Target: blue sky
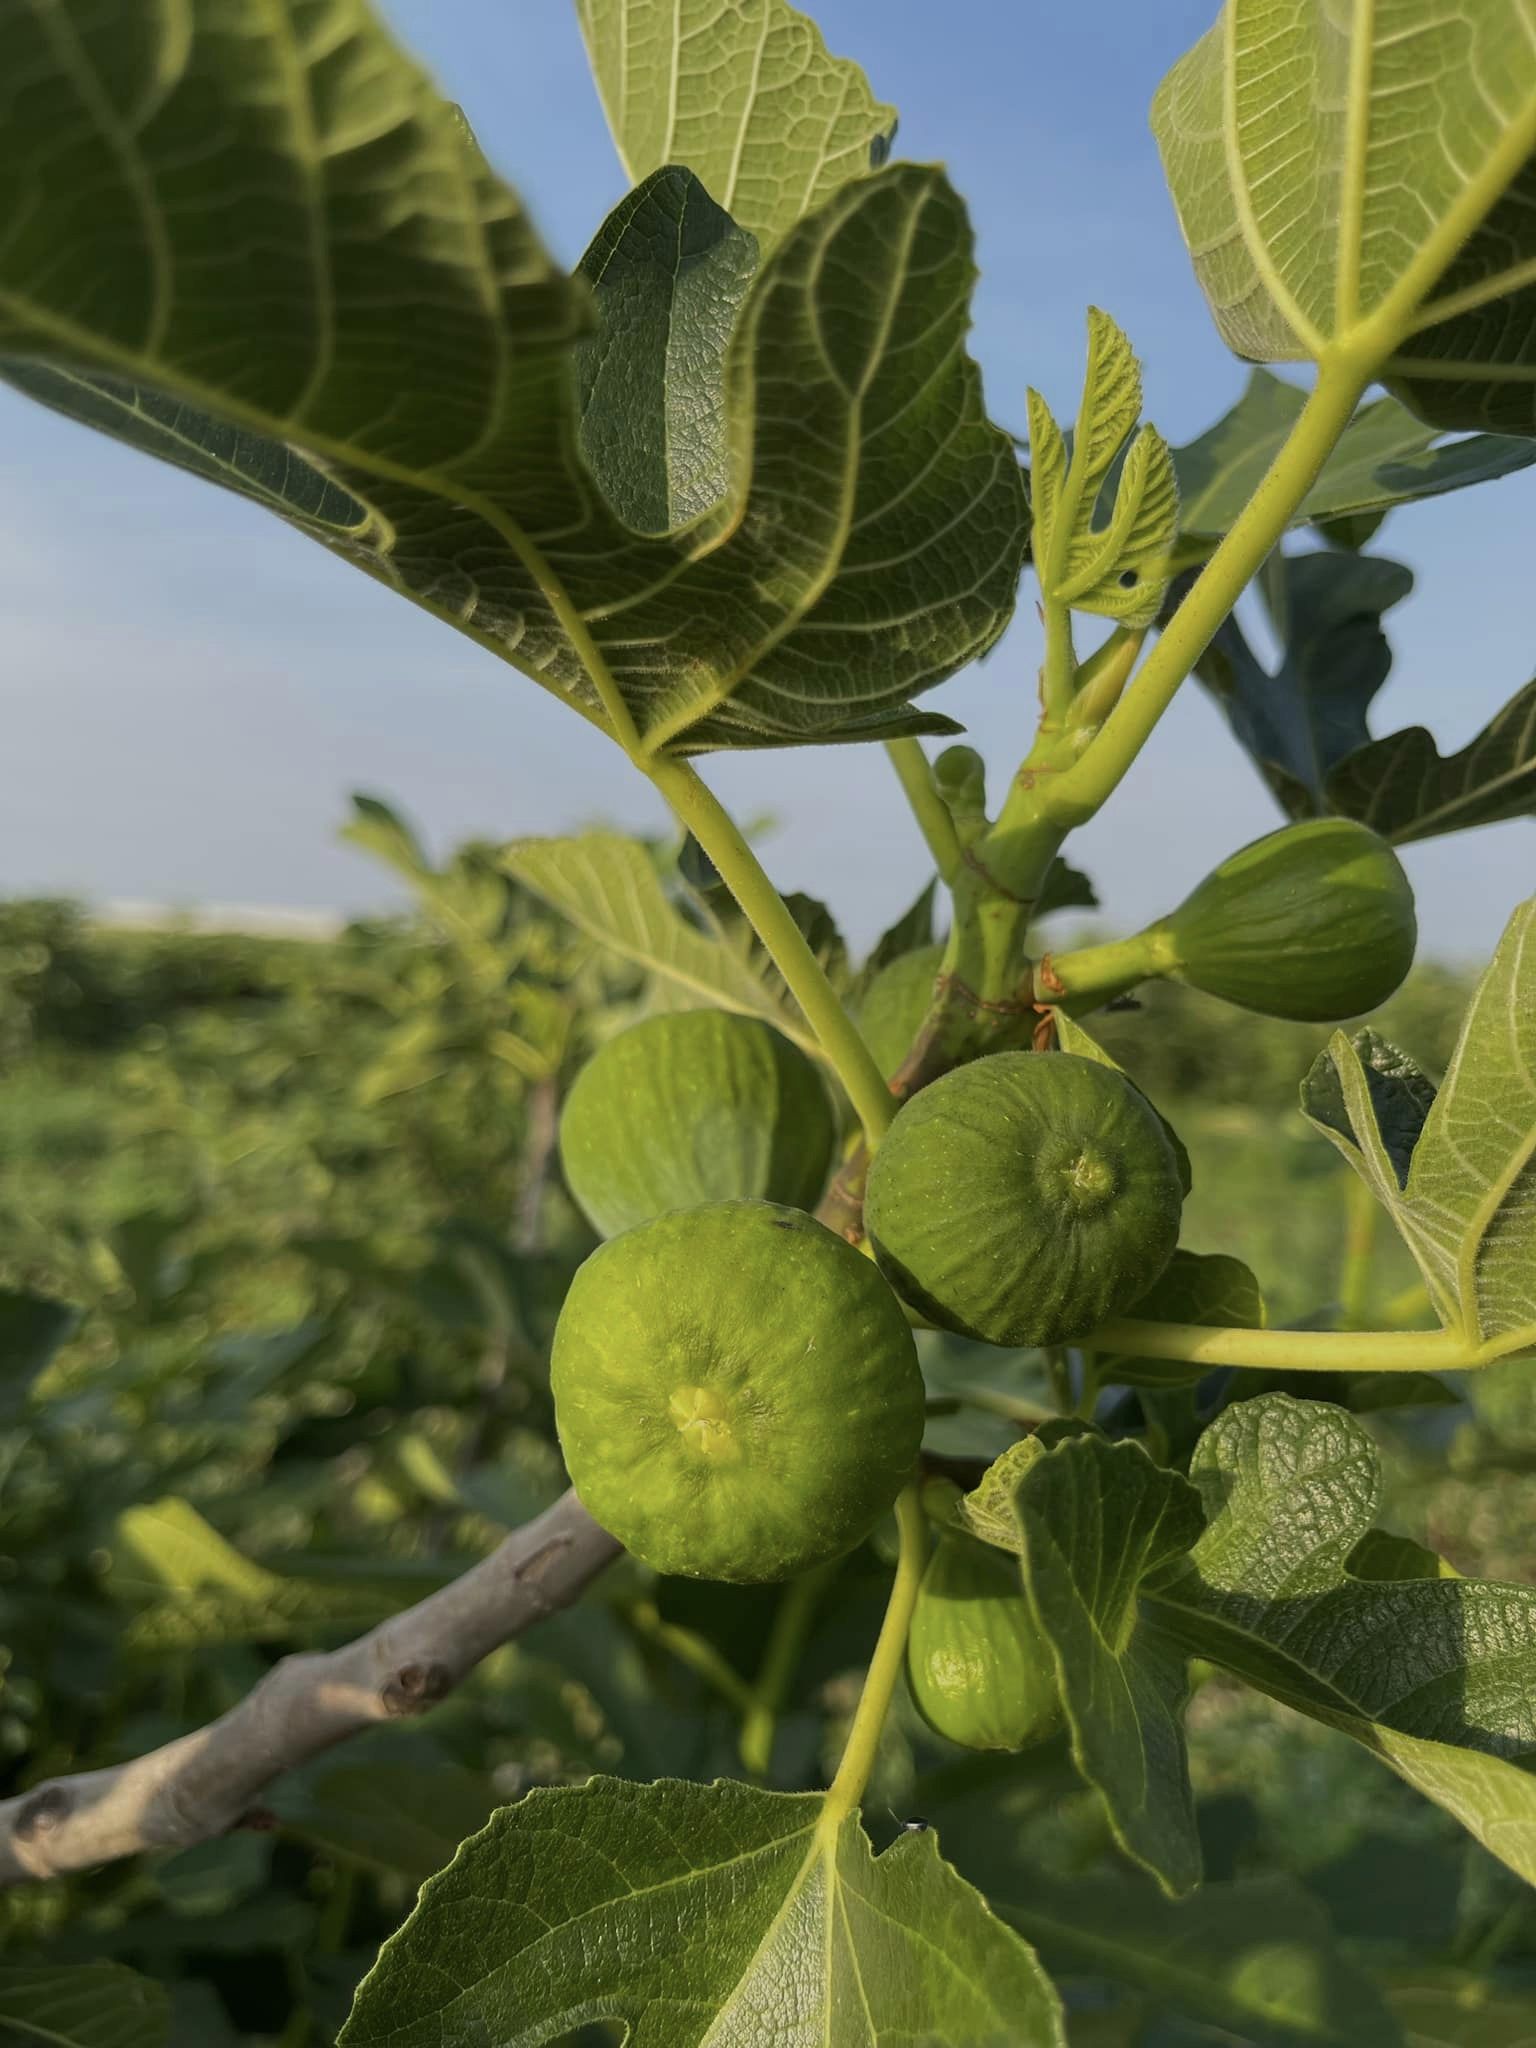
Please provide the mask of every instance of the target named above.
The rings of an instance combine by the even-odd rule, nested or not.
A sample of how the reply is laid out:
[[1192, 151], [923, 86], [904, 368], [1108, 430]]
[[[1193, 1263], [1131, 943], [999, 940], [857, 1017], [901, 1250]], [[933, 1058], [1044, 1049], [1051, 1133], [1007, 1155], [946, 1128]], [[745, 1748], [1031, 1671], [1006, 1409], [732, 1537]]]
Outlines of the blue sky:
[[[121, 450], [0, 391], [0, 703], [7, 757], [0, 814], [0, 891], [355, 909], [389, 901], [389, 885], [334, 836], [353, 787], [400, 803], [440, 845], [457, 836], [560, 832], [600, 817], [643, 829], [661, 824], [659, 807], [613, 748], [524, 679], [250, 506]], [[1144, 117], [1157, 79], [1211, 19], [1216, 0], [943, 0], [821, 0], [816, 11], [833, 49], [861, 60], [879, 93], [902, 109], [901, 152], [944, 162], [972, 205], [983, 269], [974, 339], [995, 417], [1020, 422], [1028, 382], [1070, 414], [1080, 376], [1083, 308], [1097, 302], [1125, 325], [1145, 361], [1149, 415], [1177, 442], [1191, 437], [1235, 399], [1246, 374], [1217, 341], [1184, 256]], [[391, 0], [385, 11], [466, 109], [493, 162], [521, 190], [555, 249], [572, 262], [624, 186], [588, 77], [570, 0]], [[1399, 666], [1378, 704], [1377, 730], [1420, 721], [1458, 745], [1533, 672], [1529, 606], [1536, 472], [1396, 515], [1377, 543], [1414, 566], [1418, 590], [1390, 619]], [[829, 896], [853, 937], [870, 938], [920, 884], [923, 855], [879, 749], [830, 749], [710, 761], [705, 772], [743, 816], [772, 812], [780, 824], [763, 851], [779, 882]], [[1109, 810], [1076, 843], [1117, 925], [1128, 927], [1164, 910], [1218, 858], [1276, 821], [1267, 799], [1206, 701], [1191, 684]], [[1512, 903], [1536, 886], [1536, 831], [1521, 822], [1410, 851], [1427, 950], [1452, 958], [1487, 952]], [[1030, 604], [992, 660], [945, 686], [930, 701], [964, 721], [1002, 780], [1025, 744], [1038, 648]]]

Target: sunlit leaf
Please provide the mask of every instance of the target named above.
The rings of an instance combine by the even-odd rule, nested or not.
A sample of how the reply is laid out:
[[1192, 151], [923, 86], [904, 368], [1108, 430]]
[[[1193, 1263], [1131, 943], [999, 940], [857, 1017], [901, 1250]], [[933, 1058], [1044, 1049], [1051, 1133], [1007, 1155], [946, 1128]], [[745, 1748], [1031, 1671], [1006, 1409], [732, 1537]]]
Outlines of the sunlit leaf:
[[618, 2020], [652, 2048], [696, 2048], [732, 2040], [797, 2047], [832, 2041], [869, 2048], [1063, 2048], [1061, 2010], [1031, 1951], [941, 1859], [932, 1831], [904, 1836], [877, 1858], [856, 1819], [822, 1830], [820, 1796], [773, 1794], [734, 1784], [633, 1783], [597, 1777], [579, 1789], [538, 1790], [496, 1816], [441, 1875], [428, 1881], [412, 1919], [386, 1943], [339, 2039], [342, 2048], [440, 2048], [447, 2039], [548, 2044], [585, 2021]]
[[1216, 24], [1174, 68], [1155, 97], [1153, 123], [1194, 267], [1223, 337], [1238, 354], [1257, 361], [1320, 359], [1345, 342], [1362, 350], [1421, 417], [1445, 427], [1486, 426], [1526, 434], [1536, 425], [1536, 42], [1529, 0], [1484, 0], [1427, 14], [1419, 0], [1388, 0], [1344, 10], [1319, 0], [1226, 0]]
[[1406, 1057], [1368, 1033], [1353, 1042], [1337, 1033], [1309, 1075], [1303, 1091], [1303, 1111], [1330, 1137], [1383, 1201], [1418, 1263], [1441, 1319], [1475, 1344], [1497, 1339], [1506, 1350], [1536, 1341], [1536, 898], [1517, 909], [1471, 1002], [1445, 1082], [1437, 1093]]
[[1154, 428], [1139, 425], [1142, 400], [1141, 367], [1125, 335], [1108, 315], [1092, 307], [1088, 316], [1088, 356], [1081, 406], [1071, 450], [1044, 399], [1032, 389], [1028, 394], [1034, 525], [1033, 558], [1045, 601], [1114, 618], [1130, 626], [1151, 624], [1161, 607], [1178, 520], [1178, 492], [1170, 450]]
[[726, 8], [707, 0], [576, 0], [597, 82], [622, 160], [636, 183], [664, 165], [686, 165], [721, 206], [767, 246], [846, 183], [884, 161], [895, 127], [895, 111], [875, 101], [857, 64], [830, 55], [813, 20], [779, 0], [735, 0]]
[[[902, 165], [841, 185], [771, 253], [736, 323], [725, 375], [729, 489], [717, 512], [668, 539], [636, 535], [609, 507], [579, 457], [578, 348], [594, 317], [589, 290], [551, 263], [515, 194], [496, 178], [461, 118], [355, 0], [281, 1], [255, 21], [237, 0], [200, 0], [149, 16], [132, 0], [63, 0], [50, 10], [6, 9], [0, 140], [0, 362], [113, 380], [132, 389], [126, 406], [67, 394], [71, 409], [245, 491], [510, 662], [601, 726], [633, 724], [647, 749], [670, 752], [946, 730], [906, 701], [992, 644], [1010, 615], [1027, 532], [1022, 480], [1010, 443], [985, 420], [977, 372], [962, 350], [973, 271], [963, 209], [938, 171]], [[172, 448], [161, 413], [190, 409]], [[137, 132], [132, 161], [120, 153], [122, 122]]]
[[594, 940], [675, 986], [691, 1004], [718, 1007], [764, 1017], [808, 1051], [821, 1057], [819, 1044], [796, 1012], [790, 1011], [744, 948], [731, 944], [719, 930], [700, 930], [669, 901], [646, 849], [616, 833], [597, 832], [570, 839], [534, 839], [510, 842], [502, 856], [507, 872]]
[[1456, 1818], [1483, 1846], [1529, 1882], [1536, 1882], [1536, 1778], [1521, 1763], [1536, 1749], [1536, 1588], [1463, 1579], [1367, 1580], [1351, 1575], [1347, 1560], [1375, 1523], [1381, 1489], [1379, 1458], [1363, 1426], [1332, 1404], [1269, 1395], [1229, 1409], [1203, 1434], [1190, 1468], [1204, 1503], [1208, 1525], [1184, 1567], [1148, 1593], [1147, 1612], [1189, 1652], [1219, 1664], [1285, 1704], [1350, 1735]]

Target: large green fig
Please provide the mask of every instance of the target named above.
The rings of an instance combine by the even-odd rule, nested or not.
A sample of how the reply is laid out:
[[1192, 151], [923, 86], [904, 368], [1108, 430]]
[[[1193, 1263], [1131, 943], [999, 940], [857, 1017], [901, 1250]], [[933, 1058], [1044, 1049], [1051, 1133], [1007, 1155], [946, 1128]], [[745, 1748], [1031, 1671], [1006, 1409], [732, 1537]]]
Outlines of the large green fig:
[[854, 1547], [912, 1476], [924, 1426], [924, 1393], [914, 1342], [901, 1306], [875, 1267], [851, 1245], [801, 1211], [763, 1202], [727, 1202], [665, 1215], [604, 1244], [579, 1268], [556, 1326], [551, 1375], [559, 1436], [573, 1484], [591, 1514], [637, 1556], [661, 1572], [747, 1582], [784, 1579]]
[[881, 1071], [887, 1077], [894, 1075], [909, 1051], [929, 1009], [945, 947], [935, 944], [901, 955], [879, 970], [870, 982], [857, 1015], [858, 1026]]
[[799, 1207], [813, 1207], [825, 1183], [835, 1136], [833, 1109], [821, 1077], [808, 1058], [766, 1022], [726, 1012], [702, 1010], [656, 1016], [633, 1026], [601, 1047], [579, 1074], [561, 1115], [559, 1151], [567, 1183], [578, 1204], [601, 1235], [613, 1236], [667, 1211], [719, 1200], [761, 1198]]
[[1220, 864], [1151, 935], [1165, 942], [1179, 977], [1203, 991], [1264, 1014], [1306, 1021], [1334, 1021], [1363, 1014], [1386, 1000], [1400, 986], [1412, 963], [1416, 939], [1415, 900], [1407, 877], [1391, 846], [1361, 823], [1325, 817], [1284, 827], [1247, 846]]
[[942, 1532], [924, 1573], [914, 1610], [907, 1647], [908, 1684], [915, 1703], [929, 1725], [948, 1740], [972, 1749], [1021, 1750], [1048, 1737], [1061, 1723], [1061, 1705], [1053, 1656], [1027, 1602], [1017, 1560], [963, 1533]]
[[903, 1298], [938, 1324], [979, 1340], [1007, 1346], [1054, 1344], [1081, 1337], [1140, 1298], [1160, 1275], [1176, 1247], [1183, 1197], [1177, 1159], [1159, 1118], [1145, 1097], [1115, 1068], [1064, 1053], [1006, 1052], [984, 1057], [931, 1083], [902, 1109], [875, 1156], [869, 1173], [864, 1221], [881, 1267]]

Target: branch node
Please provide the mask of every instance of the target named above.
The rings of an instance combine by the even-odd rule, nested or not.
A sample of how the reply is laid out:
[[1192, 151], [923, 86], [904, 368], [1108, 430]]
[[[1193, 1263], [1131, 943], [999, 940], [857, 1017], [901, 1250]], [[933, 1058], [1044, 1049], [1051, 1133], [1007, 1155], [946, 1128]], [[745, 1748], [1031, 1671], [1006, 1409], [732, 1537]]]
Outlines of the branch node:
[[14, 1836], [21, 1841], [33, 1841], [52, 1832], [70, 1815], [73, 1803], [67, 1791], [61, 1785], [49, 1784], [41, 1787], [25, 1801], [17, 1814], [13, 1827]]
[[451, 1689], [452, 1677], [446, 1665], [434, 1662], [426, 1664], [411, 1663], [401, 1667], [381, 1686], [380, 1697], [389, 1717], [404, 1718], [423, 1712], [444, 1698]]

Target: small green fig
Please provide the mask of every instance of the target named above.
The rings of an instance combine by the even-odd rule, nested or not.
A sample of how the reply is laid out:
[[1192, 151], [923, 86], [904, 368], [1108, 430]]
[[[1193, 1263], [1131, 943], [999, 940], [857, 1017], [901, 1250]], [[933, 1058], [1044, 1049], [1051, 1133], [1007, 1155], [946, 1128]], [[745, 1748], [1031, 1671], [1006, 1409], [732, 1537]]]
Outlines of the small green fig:
[[1079, 1338], [1141, 1298], [1168, 1264], [1177, 1243], [1183, 1195], [1176, 1154], [1154, 1108], [1118, 1070], [1078, 1055], [1007, 1051], [980, 1059], [930, 1083], [901, 1110], [871, 1163], [865, 1207], [866, 1229], [881, 1268], [905, 1300], [940, 1326], [998, 1346], [1047, 1345]]
[[945, 950], [940, 943], [903, 954], [878, 971], [870, 982], [857, 1015], [858, 1026], [883, 1075], [893, 1076], [907, 1055], [926, 1016], [933, 997], [934, 984]]
[[965, 1534], [942, 1531], [921, 1581], [907, 1643], [908, 1687], [923, 1718], [936, 1733], [969, 1749], [1017, 1751], [1054, 1734], [1061, 1721], [1061, 1706], [1053, 1655], [1029, 1607], [1016, 1559]]
[[611, 1237], [669, 1210], [729, 1199], [766, 1199], [801, 1208], [813, 1206], [824, 1187], [835, 1137], [833, 1106], [816, 1067], [792, 1044], [762, 1020], [720, 1011], [702, 1010], [653, 1016], [603, 1044], [582, 1070], [563, 1108], [559, 1137], [562, 1168], [572, 1195], [598, 1232]]
[[1400, 986], [1412, 963], [1416, 940], [1415, 905], [1409, 880], [1390, 845], [1362, 824], [1339, 818], [1318, 818], [1281, 828], [1235, 853], [1212, 872], [1175, 911], [1148, 934], [1165, 944], [1176, 974], [1195, 988], [1265, 1015], [1325, 1023], [1364, 1014], [1385, 1001]]
[[866, 1535], [913, 1474], [924, 1426], [924, 1390], [911, 1331], [897, 1299], [873, 1264], [843, 1239], [801, 1211], [763, 1202], [737, 1201], [672, 1212], [599, 1246], [578, 1270], [557, 1324], [550, 1372], [558, 1432], [573, 1486], [590, 1513], [640, 1559], [665, 1573], [741, 1582], [780, 1580], [848, 1551]]

